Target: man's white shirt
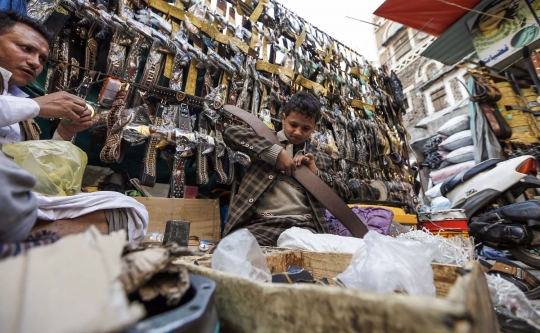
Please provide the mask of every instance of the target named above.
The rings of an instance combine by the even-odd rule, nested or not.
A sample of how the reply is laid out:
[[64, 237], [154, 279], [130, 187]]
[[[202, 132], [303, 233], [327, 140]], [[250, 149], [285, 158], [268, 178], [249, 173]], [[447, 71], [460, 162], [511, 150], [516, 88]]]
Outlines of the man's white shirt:
[[8, 82], [11, 77], [12, 73], [0, 67], [1, 78], [4, 82], [4, 87], [6, 87], [0, 96], [0, 145], [5, 144], [9, 144], [22, 141], [24, 134], [21, 134], [21, 130], [19, 122], [23, 120], [31, 119], [39, 115], [40, 107], [35, 101], [31, 99], [17, 87], [13, 86], [9, 86]]

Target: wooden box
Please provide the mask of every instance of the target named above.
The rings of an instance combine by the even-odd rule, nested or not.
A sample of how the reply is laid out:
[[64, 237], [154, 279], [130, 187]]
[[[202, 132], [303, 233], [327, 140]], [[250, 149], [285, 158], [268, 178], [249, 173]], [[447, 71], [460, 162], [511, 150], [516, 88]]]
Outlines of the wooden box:
[[135, 197], [136, 200], [145, 205], [149, 213], [149, 224], [147, 236], [143, 242], [149, 241], [154, 233], [164, 233], [166, 221], [171, 220], [184, 220], [190, 222], [190, 236], [197, 236], [201, 239], [212, 241], [218, 241], [221, 239], [220, 234], [220, 218], [219, 203], [218, 199], [184, 199]]
[[[223, 332], [359, 332], [412, 333], [479, 332], [494, 333], [499, 332], [498, 325], [484, 274], [478, 262], [469, 262], [463, 267], [447, 265], [433, 264], [435, 285], [437, 290], [437, 297], [433, 298], [398, 294], [388, 294], [308, 284], [299, 284], [291, 285], [254, 282], [225, 272], [216, 271], [209, 268], [211, 255], [198, 259], [199, 266], [189, 264], [189, 270], [193, 273], [212, 278], [217, 284], [215, 300]], [[266, 255], [272, 273], [281, 273], [291, 265], [300, 265], [307, 269], [317, 278], [332, 278], [342, 272], [349, 265], [352, 255], [336, 253], [317, 253], [293, 250], [281, 251], [274, 250]]]

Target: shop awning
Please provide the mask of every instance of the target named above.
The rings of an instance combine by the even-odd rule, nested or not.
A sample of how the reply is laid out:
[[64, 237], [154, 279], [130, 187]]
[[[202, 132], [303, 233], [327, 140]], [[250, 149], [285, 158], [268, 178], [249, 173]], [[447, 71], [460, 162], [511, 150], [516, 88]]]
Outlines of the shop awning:
[[[422, 31], [438, 37], [455, 23], [469, 11], [459, 7], [472, 8], [483, 0], [445, 0], [445, 2], [434, 0], [386, 0], [374, 13], [375, 15], [386, 18], [412, 28], [419, 30], [430, 22]], [[448, 4], [452, 3], [456, 5]]]
[[[438, 61], [447, 65], [454, 65], [472, 53], [476, 52], [472, 39], [469, 34], [466, 22], [478, 13], [447, 4], [451, 3], [478, 11], [483, 9], [494, 0], [444, 0], [445, 2], [437, 0], [411, 0], [407, 1], [395, 0], [388, 0], [376, 10], [374, 14], [400, 23], [409, 27], [419, 30], [433, 18], [433, 20], [423, 31], [438, 37], [421, 55]], [[522, 53], [515, 53], [491, 67], [500, 71], [519, 61]], [[540, 46], [540, 39], [529, 44], [530, 50]]]

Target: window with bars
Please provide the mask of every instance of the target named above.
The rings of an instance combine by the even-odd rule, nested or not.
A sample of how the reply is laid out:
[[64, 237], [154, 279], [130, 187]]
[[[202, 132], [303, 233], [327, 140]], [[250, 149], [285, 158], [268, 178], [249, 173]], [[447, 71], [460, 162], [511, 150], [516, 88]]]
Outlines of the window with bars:
[[405, 34], [399, 38], [394, 44], [394, 53], [395, 55], [394, 60], [396, 61], [403, 57], [406, 54], [412, 49], [411, 44], [408, 38], [408, 34]]
[[441, 88], [435, 91], [430, 95], [434, 109], [434, 111], [439, 111], [447, 107], [446, 92], [444, 87]]
[[403, 105], [405, 110], [409, 110], [410, 105], [409, 103], [409, 99], [407, 95], [405, 95], [403, 101]]

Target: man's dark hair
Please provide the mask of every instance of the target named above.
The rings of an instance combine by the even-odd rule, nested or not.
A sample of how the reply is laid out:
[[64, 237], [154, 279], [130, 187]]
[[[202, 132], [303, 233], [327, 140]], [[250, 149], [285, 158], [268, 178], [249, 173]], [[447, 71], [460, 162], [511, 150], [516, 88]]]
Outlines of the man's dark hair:
[[11, 32], [16, 23], [24, 24], [30, 27], [35, 30], [43, 36], [47, 42], [50, 48], [53, 41], [53, 36], [45, 26], [38, 21], [28, 16], [24, 15], [12, 10], [4, 10], [0, 12], [0, 36]]
[[319, 101], [316, 97], [309, 93], [303, 92], [297, 92], [284, 106], [282, 111], [285, 116], [289, 116], [291, 112], [296, 112], [301, 114], [306, 117], [315, 119], [316, 124], [320, 120], [321, 116], [321, 106]]

